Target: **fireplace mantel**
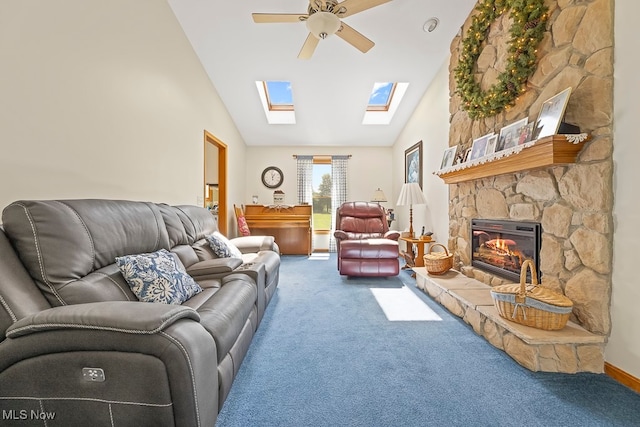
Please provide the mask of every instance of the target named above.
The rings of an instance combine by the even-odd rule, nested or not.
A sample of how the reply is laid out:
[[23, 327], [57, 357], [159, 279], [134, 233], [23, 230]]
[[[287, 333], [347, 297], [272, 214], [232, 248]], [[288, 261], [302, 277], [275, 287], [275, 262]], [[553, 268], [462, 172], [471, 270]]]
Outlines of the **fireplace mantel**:
[[461, 169], [437, 174], [448, 184], [453, 184], [492, 176], [566, 164], [575, 163], [576, 158], [586, 141], [590, 140], [590, 135], [580, 142], [570, 142], [565, 135], [552, 135], [536, 141], [535, 144], [511, 155]]

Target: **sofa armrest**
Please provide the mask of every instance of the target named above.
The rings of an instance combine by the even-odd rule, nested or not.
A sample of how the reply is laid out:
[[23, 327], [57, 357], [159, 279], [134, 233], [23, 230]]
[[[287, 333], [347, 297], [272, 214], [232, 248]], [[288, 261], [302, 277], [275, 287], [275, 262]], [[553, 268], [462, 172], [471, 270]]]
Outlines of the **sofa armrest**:
[[200, 317], [196, 311], [189, 307], [138, 302], [99, 302], [83, 304], [71, 305], [51, 308], [23, 318], [9, 327], [6, 334], [8, 338], [14, 338], [42, 331], [62, 329], [81, 329], [106, 330], [132, 334], [154, 334], [162, 331], [178, 320], [184, 318], [199, 321]]
[[259, 321], [262, 319], [267, 302], [266, 303], [265, 297], [266, 269], [264, 264], [260, 262], [250, 262], [244, 264], [233, 273], [243, 274], [253, 279], [257, 287], [257, 299], [256, 304], [258, 312]]
[[275, 245], [275, 238], [272, 236], [241, 236], [230, 239], [231, 242], [239, 249], [241, 253], [256, 253], [260, 251], [270, 250], [278, 252]]
[[348, 237], [347, 233], [341, 230], [337, 230], [334, 232], [334, 236], [336, 239], [343, 240], [347, 240], [348, 238]]
[[[115, 425], [128, 425], [132, 419], [145, 419], [157, 426], [171, 424], [176, 426], [215, 425], [218, 409], [218, 378], [216, 358], [217, 351], [214, 339], [198, 321], [198, 313], [187, 307], [138, 302], [106, 302], [73, 305], [52, 308], [18, 321], [9, 329], [8, 338], [0, 343], [0, 377], [12, 386], [2, 390], [5, 396], [11, 396], [13, 409], [28, 409], [30, 402], [46, 397], [49, 410], [56, 412], [56, 421], [63, 425], [75, 425], [78, 419], [94, 420], [96, 424]], [[149, 387], [140, 387], [144, 384], [154, 384]]]
[[243, 260], [238, 258], [230, 257], [225, 258], [214, 258], [194, 263], [186, 269], [187, 273], [196, 280], [212, 278], [219, 278], [227, 275], [231, 273], [243, 264]]
[[385, 233], [384, 238], [392, 240], [398, 240], [401, 234], [400, 232], [394, 230], [390, 230]]

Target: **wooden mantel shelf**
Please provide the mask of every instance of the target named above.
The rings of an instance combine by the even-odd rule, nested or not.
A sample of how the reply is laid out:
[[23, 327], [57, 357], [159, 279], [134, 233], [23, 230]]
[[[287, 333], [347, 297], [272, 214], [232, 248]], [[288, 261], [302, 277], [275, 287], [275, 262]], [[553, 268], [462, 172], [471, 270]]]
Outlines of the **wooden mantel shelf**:
[[564, 135], [552, 135], [538, 140], [535, 144], [511, 155], [458, 170], [443, 173], [438, 175], [448, 184], [453, 184], [498, 175], [548, 167], [558, 165], [575, 163], [575, 159], [586, 141], [590, 140], [590, 134], [584, 141], [577, 143], [569, 142]]

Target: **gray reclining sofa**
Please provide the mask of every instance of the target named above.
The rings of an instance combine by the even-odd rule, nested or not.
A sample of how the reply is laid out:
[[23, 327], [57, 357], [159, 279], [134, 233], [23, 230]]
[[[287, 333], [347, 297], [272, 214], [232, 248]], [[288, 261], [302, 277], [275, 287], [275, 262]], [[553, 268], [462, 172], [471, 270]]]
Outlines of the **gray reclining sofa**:
[[[0, 415], [18, 425], [45, 425], [40, 417], [49, 417], [46, 426], [213, 426], [267, 306], [277, 286], [280, 258], [273, 237], [249, 236], [230, 240], [243, 252], [242, 258], [217, 258], [205, 238], [218, 229], [215, 220], [206, 209], [190, 206], [171, 206], [146, 202], [101, 200], [61, 200], [57, 201], [18, 201], [4, 208], [0, 230]], [[138, 301], [115, 262], [115, 258], [125, 255], [149, 253], [166, 249], [172, 259], [177, 257], [202, 290], [180, 305]]]

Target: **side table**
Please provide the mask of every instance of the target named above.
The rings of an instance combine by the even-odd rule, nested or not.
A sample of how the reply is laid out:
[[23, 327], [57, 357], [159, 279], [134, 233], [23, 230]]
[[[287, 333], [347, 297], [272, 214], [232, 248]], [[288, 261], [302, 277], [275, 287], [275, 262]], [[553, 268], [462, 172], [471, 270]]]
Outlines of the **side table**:
[[[434, 242], [431, 238], [427, 239], [423, 239], [410, 237], [400, 237], [398, 238], [406, 243], [406, 251], [401, 254], [405, 258], [406, 262], [405, 266], [402, 267], [402, 269], [406, 269], [416, 267], [424, 267], [425, 244], [432, 243]], [[417, 254], [415, 253], [414, 248], [415, 244], [417, 248]]]

